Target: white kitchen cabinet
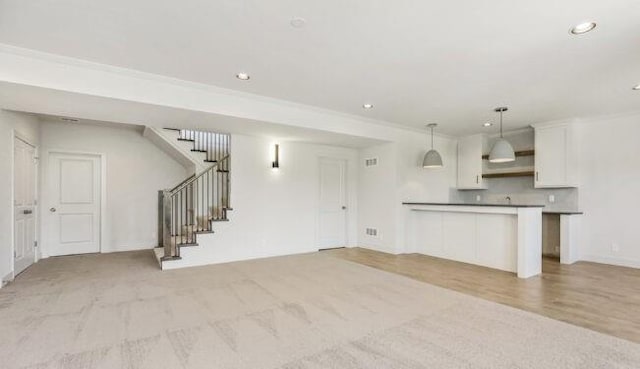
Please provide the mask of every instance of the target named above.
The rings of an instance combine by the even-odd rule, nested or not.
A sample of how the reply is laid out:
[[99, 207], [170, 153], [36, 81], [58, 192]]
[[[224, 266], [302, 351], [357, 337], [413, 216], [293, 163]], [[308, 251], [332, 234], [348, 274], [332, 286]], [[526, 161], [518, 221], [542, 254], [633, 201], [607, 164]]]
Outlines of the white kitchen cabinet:
[[544, 125], [533, 125], [535, 132], [535, 172], [534, 183], [536, 188], [552, 188], [577, 187], [577, 158], [574, 152], [574, 128], [572, 123], [563, 123], [562, 124]]
[[483, 164], [482, 163], [483, 147], [485, 140], [484, 135], [472, 135], [474, 136], [463, 137], [458, 140], [458, 161], [457, 188], [461, 190], [478, 189], [486, 189], [486, 183], [482, 177]]

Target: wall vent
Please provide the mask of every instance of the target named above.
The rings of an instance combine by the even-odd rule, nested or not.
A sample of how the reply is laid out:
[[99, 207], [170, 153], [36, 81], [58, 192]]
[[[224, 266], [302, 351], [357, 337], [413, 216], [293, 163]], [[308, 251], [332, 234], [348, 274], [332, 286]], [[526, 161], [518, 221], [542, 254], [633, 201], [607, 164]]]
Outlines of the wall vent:
[[376, 157], [372, 158], [366, 158], [364, 161], [365, 167], [370, 167], [379, 165], [378, 164], [378, 158]]
[[377, 237], [378, 235], [378, 230], [375, 228], [366, 228], [365, 231], [366, 235], [374, 237]]

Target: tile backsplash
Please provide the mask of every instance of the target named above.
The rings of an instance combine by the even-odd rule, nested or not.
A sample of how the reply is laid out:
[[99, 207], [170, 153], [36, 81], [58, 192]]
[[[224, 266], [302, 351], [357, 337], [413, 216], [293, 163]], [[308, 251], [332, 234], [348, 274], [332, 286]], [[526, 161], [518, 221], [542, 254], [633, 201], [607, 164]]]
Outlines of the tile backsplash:
[[[458, 201], [468, 203], [481, 203], [504, 204], [508, 204], [507, 196], [511, 197], [511, 203], [516, 204], [536, 204], [545, 205], [545, 210], [574, 211], [579, 210], [579, 196], [577, 188], [543, 189], [538, 189], [534, 188], [534, 182], [532, 177], [516, 177], [512, 178], [504, 178], [486, 179], [489, 188], [485, 190], [459, 190], [452, 194], [452, 201]], [[555, 201], [550, 203], [549, 199], [549, 195], [553, 195]], [[480, 201], [477, 201], [476, 196], [480, 196]]]

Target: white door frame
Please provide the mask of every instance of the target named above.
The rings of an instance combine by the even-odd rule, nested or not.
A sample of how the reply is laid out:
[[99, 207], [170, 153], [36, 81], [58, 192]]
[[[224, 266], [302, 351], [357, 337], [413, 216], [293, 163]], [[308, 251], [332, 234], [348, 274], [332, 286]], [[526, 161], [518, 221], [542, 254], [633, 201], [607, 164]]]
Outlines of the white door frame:
[[319, 155], [317, 158], [317, 169], [318, 173], [317, 180], [318, 181], [316, 211], [316, 228], [315, 232], [316, 246], [320, 251], [320, 215], [319, 217], [320, 209], [320, 198], [321, 166], [322, 160], [331, 160], [342, 161], [344, 164], [344, 178], [343, 182], [344, 188], [344, 205], [347, 207], [345, 213], [345, 248], [350, 244], [350, 223], [349, 218], [352, 210], [350, 206], [351, 205], [349, 189], [350, 188], [349, 175], [349, 167], [350, 159], [345, 157], [330, 155]]
[[[42, 175], [43, 179], [42, 188], [42, 200], [39, 204], [42, 212], [48, 211], [47, 207], [52, 197], [50, 189], [50, 179], [48, 173], [50, 164], [49, 159], [51, 154], [87, 155], [99, 157], [100, 161], [100, 207], [99, 252], [102, 253], [107, 242], [106, 231], [106, 220], [107, 202], [106, 183], [107, 169], [106, 171], [107, 159], [105, 153], [80, 151], [61, 149], [54, 149], [48, 148], [43, 151], [42, 164]], [[42, 236], [42, 258], [50, 257], [50, 245], [46, 237]], [[49, 236], [51, 231], [51, 225], [48, 217], [42, 217], [42, 230], [44, 235]]]
[[[35, 150], [36, 168], [34, 181], [35, 199], [36, 203], [34, 209], [36, 213], [34, 216], [35, 220], [35, 231], [34, 240], [37, 242], [38, 246], [34, 251], [34, 264], [40, 259], [39, 255], [40, 245], [39, 239], [40, 231], [39, 213], [40, 203], [39, 179], [40, 177], [38, 171], [40, 170], [38, 153], [39, 153], [39, 147], [32, 142], [30, 138], [27, 137], [13, 128], [12, 133], [11, 169], [11, 189], [10, 187], [12, 208], [11, 215], [11, 233], [10, 237], [11, 243], [11, 272], [6, 279], [13, 280], [15, 276], [15, 213], [13, 209], [15, 202], [15, 154], [16, 140], [18, 139], [32, 146]], [[0, 276], [0, 287], [5, 278], [5, 276]]]

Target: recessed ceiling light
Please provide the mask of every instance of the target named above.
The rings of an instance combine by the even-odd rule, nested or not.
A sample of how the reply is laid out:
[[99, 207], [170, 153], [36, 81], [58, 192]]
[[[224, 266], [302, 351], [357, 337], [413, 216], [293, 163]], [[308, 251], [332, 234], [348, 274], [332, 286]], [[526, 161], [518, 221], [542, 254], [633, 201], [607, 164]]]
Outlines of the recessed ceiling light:
[[489, 122], [485, 122], [487, 123], [483, 123], [483, 127], [489, 127], [493, 125], [493, 123]]
[[635, 86], [634, 85], [633, 90], [640, 90], [640, 84], [639, 84]]
[[369, 109], [373, 108], [373, 104], [367, 103], [366, 103], [361, 106], [365, 109]]
[[594, 22], [585, 22], [577, 25], [570, 29], [570, 33], [576, 35], [583, 34], [588, 32], [592, 30], [596, 27], [596, 23]]
[[291, 19], [290, 23], [292, 27], [299, 28], [303, 28], [306, 24], [307, 23], [306, 19], [305, 19], [301, 17], [295, 17]]
[[62, 122], [63, 121], [70, 122], [78, 122], [78, 119], [66, 117], [61, 117]]
[[245, 80], [245, 81], [250, 79], [250, 78], [249, 74], [245, 73], [238, 73], [237, 75], [236, 73], [236, 78], [240, 79], [241, 80]]

